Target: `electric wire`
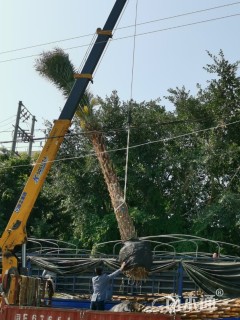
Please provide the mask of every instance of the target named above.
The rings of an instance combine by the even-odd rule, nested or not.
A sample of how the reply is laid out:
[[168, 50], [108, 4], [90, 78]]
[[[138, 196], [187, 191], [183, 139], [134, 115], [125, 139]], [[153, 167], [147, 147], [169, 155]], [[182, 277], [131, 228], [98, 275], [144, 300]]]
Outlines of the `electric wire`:
[[14, 131], [12, 130], [9, 130], [5, 131], [0, 131], [0, 133], [9, 133]]
[[[112, 37], [111, 37], [107, 39], [107, 43], [102, 53], [102, 55], [101, 55], [97, 65], [94, 70], [93, 74], [93, 78], [94, 77], [106, 53], [108, 46], [109, 46], [112, 39]], [[118, 20], [114, 29], [113, 31], [112, 29], [112, 36], [114, 36], [116, 31], [117, 29], [118, 31], [118, 26], [127, 7], [129, 2], [129, 0], [127, 0], [127, 2], [125, 6], [124, 7], [123, 11], [122, 11]]]
[[78, 71], [79, 73], [81, 69], [82, 71], [83, 66], [84, 66], [89, 54], [91, 49], [93, 45], [95, 40], [96, 40], [96, 34], [94, 34], [86, 52], [78, 69]]
[[136, 39], [136, 26], [137, 22], [138, 4], [138, 0], [136, 0], [135, 17], [135, 25], [133, 41], [132, 63], [131, 75], [130, 94], [130, 101], [128, 113], [127, 133], [127, 138], [126, 157], [125, 169], [124, 186], [124, 197], [123, 201], [125, 204], [126, 200], [127, 187], [128, 169], [129, 149], [130, 141], [130, 126], [131, 112], [131, 108], [133, 92], [134, 69], [135, 63], [135, 59]]
[[[137, 36], [135, 32], [134, 37], [134, 44], [135, 42], [135, 37], [141, 35], [149, 34], [150, 33], [168, 30], [173, 29], [179, 27], [187, 26], [190, 24], [185, 24], [187, 25], [176, 26], [178, 27], [173, 27], [157, 31], [155, 31], [139, 34]], [[221, 18], [211, 19], [206, 21], [191, 23], [190, 25], [216, 20], [229, 17], [231, 16], [226, 16]], [[141, 145], [133, 146], [134, 148], [142, 146], [147, 144], [159, 142], [161, 140], [155, 140], [157, 141], [153, 141], [142, 144]], [[218, 127], [215, 127], [198, 131], [194, 132], [195, 133], [194, 134], [199, 132], [209, 130], [218, 128], [220, 126], [216, 126]], [[237, 174], [240, 168], [240, 167], [238, 167], [229, 184], [231, 183], [231, 182]], [[65, 159], [55, 160], [51, 162], [73, 159], [71, 158], [67, 158]], [[189, 133], [190, 134], [186, 134], [179, 136], [178, 136], [174, 138], [182, 137], [192, 134], [194, 133]], [[163, 139], [166, 141], [172, 140], [173, 138], [169, 138], [167, 139]], [[124, 190], [124, 199], [126, 199], [126, 194]], [[128, 155], [128, 149], [129, 145], [128, 144], [126, 149]], [[121, 149], [116, 149], [115, 151], [121, 150], [125, 150], [123, 148]], [[122, 37], [124, 38], [115, 39], [117, 40], [122, 39], [127, 37]], [[67, 50], [73, 49], [75, 48], [70, 48], [68, 49], [64, 49]], [[132, 95], [132, 87], [131, 88], [131, 97]], [[128, 178], [125, 178], [125, 182], [126, 184], [126, 179]], [[126, 168], [126, 173], [127, 171], [127, 166]], [[147, 22], [145, 23], [149, 23], [151, 22]], [[226, 124], [226, 125], [230, 125], [230, 124]], [[113, 151], [110, 152], [114, 152], [114, 149]], [[202, 10], [200, 11], [205, 11], [203, 10]], [[237, 16], [235, 15], [234, 15], [232, 16]], [[13, 51], [18, 51], [16, 50], [15, 50]], [[136, 28], [136, 23], [135, 26]], [[132, 72], [133, 74], [133, 69]], [[230, 123], [233, 124], [235, 123]], [[15, 166], [11, 167], [12, 168]], [[132, 86], [132, 82], [131, 85]], [[1, 134], [1, 130], [0, 132]]]
[[1, 123], [2, 123], [12, 118], [16, 117], [16, 115], [13, 115], [1, 121], [0, 122]]
[[[216, 21], [229, 18], [236, 17], [240, 16], [240, 12], [236, 14], [228, 15], [215, 18], [208, 19], [194, 22], [165, 28], [146, 32], [143, 32], [135, 35], [136, 37], [139, 36], [143, 36], [155, 33], [167, 31], [181, 28], [200, 24], [209, 22]], [[7, 62], [20, 60], [24, 59], [37, 57], [41, 55], [42, 54], [33, 54], [31, 55], [25, 56], [8, 59], [2, 60], [0, 60], [0, 63], [4, 63]], [[85, 45], [80, 45], [72, 47], [65, 48], [62, 50], [71, 50], [84, 47], [89, 46], [89, 44], [83, 44]], [[127, 39], [133, 37], [133, 35], [127, 35], [129, 36], [125, 36], [114, 39], [111, 41], [115, 41]], [[100, 41], [99, 44], [101, 43]]]
[[[181, 17], [198, 13], [205, 12], [222, 8], [240, 4], [240, 1], [231, 3], [219, 6], [212, 7], [194, 11], [189, 12], [172, 16], [157, 19], [144, 22], [136, 24], [138, 26], [153, 23]], [[25, 47], [19, 48], [3, 51], [0, 52], [0, 55], [3, 54], [26, 50], [51, 44], [59, 43], [60, 42], [64, 42], [81, 38], [86, 37], [92, 36], [95, 34], [91, 33], [89, 34], [81, 35], [73, 37], [66, 38], [43, 43], [29, 46]], [[119, 30], [133, 27], [136, 25], [127, 25], [129, 26], [125, 26], [118, 28], [114, 30]], [[126, 7], [127, 6], [125, 6], [124, 11]]]
[[9, 122], [1, 125], [0, 124], [1, 129], [8, 126], [9, 128], [9, 126], [13, 126], [12, 121]]
[[226, 188], [225, 187], [225, 191], [228, 189], [232, 182], [239, 172], [240, 168], [240, 167], [239, 165], [235, 172], [228, 184]]
[[[177, 139], [206, 132], [212, 130], [212, 131], [222, 127], [222, 124], [216, 126], [208, 128], [198, 130], [182, 134], [172, 137], [159, 139], [157, 140], [150, 141], [143, 143], [129, 146], [130, 149], [134, 149], [148, 145], [152, 144], [161, 143], [161, 142], [165, 143], [169, 141], [177, 140]], [[88, 154], [84, 155], [77, 156], [58, 159], [53, 160], [49, 161], [46, 161], [46, 163], [51, 163], [65, 161], [70, 160], [74, 160], [91, 156], [96, 156], [96, 152], [89, 152]], [[8, 167], [0, 166], [0, 170], [5, 169], [9, 169], [17, 167], [24, 167], [33, 166], [33, 164], [28, 165], [10, 166]], [[111, 153], [121, 151], [126, 151], [126, 147], [122, 148], [118, 148], [110, 150], [101, 153]], [[239, 120], [229, 123], [225, 123], [224, 126], [227, 127], [235, 124], [240, 123], [240, 120]], [[34, 163], [34, 165], [37, 165], [42, 163]]]
[[[205, 122], [209, 120], [208, 118], [203, 118], [205, 119], [190, 119], [180, 120], [164, 121], [160, 121], [152, 122], [153, 124], [164, 125], [169, 125], [189, 123], [201, 122]], [[121, 132], [127, 130], [124, 128], [114, 128], [116, 129], [111, 129], [106, 132], [101, 130], [87, 131], [90, 133], [96, 132], [106, 134]], [[68, 134], [67, 136], [83, 135], [86, 132], [80, 132], [82, 133], [72, 134]], [[131, 130], [135, 129], [139, 129], [139, 125], [137, 126], [132, 125], [130, 126]], [[48, 129], [45, 128], [43, 129], [37, 128], [39, 129], [35, 129], [35, 131], [39, 131], [44, 132]], [[0, 133], [3, 132], [9, 132], [7, 133], [13, 132], [13, 130], [10, 130], [6, 131], [0, 131]], [[4, 143], [8, 143], [12, 143], [14, 141], [12, 140], [8, 141], [4, 141]], [[43, 139], [42, 140], [46, 139], [46, 137], [43, 137], [39, 139]], [[85, 104], [87, 105], [86, 99], [84, 99], [82, 100], [86, 102]], [[0, 141], [0, 143], [3, 143], [3, 142]], [[215, 121], [219, 121], [217, 120], [215, 119]]]
[[85, 37], [93, 36], [93, 33], [89, 33], [91, 34], [82, 35], [74, 37], [67, 38], [53, 41], [43, 43], [29, 46], [24, 47], [0, 52], [0, 56], [2, 54], [11, 53], [13, 52], [26, 50], [38, 47], [42, 47], [43, 46], [57, 43], [61, 42], [65, 42], [68, 41]]
[[[209, 9], [206, 9], [204, 10], [205, 11]], [[135, 38], [136, 34], [134, 35]], [[138, 25], [135, 23], [135, 25]], [[234, 3], [235, 5], [236, 3]], [[189, 13], [186, 13], [189, 14]], [[184, 15], [186, 15], [184, 14]], [[137, 33], [135, 32], [135, 33]], [[213, 9], [213, 8], [212, 9]], [[156, 21], [156, 20], [155, 20]], [[146, 23], [146, 22], [145, 22]], [[149, 23], [150, 23], [150, 22]]]
[[[203, 9], [194, 11], [181, 14], [176, 15], [163, 18], [161, 18], [144, 22], [138, 23], [137, 26], [145, 25], [148, 24], [157, 22], [162, 21], [173, 19], [181, 17], [198, 13], [214, 10], [221, 8], [230, 6], [240, 4], [239, 0], [238, 2], [233, 3], [219, 6]], [[133, 27], [135, 26], [133, 25], [127, 25], [129, 26], [124, 26], [116, 30], [118, 30]]]
[[[211, 199], [212, 201], [217, 199], [218, 198], [222, 197], [225, 193], [226, 194], [235, 177], [238, 175], [240, 168], [240, 166], [239, 165], [229, 181], [227, 185], [222, 192], [214, 197], [211, 197]], [[200, 212], [204, 206], [208, 203], [209, 199], [208, 197], [206, 200], [201, 202], [201, 203], [196, 204], [193, 208], [184, 213], [184, 215], [186, 215], [193, 211]], [[168, 213], [170, 213], [170, 209], [169, 208]]]
[[109, 39], [108, 39], [107, 43], [100, 58], [98, 63], [96, 67], [95, 68], [94, 72], [93, 73], [93, 77], [94, 77], [98, 70], [99, 66], [100, 66], [103, 59], [106, 53], [108, 46], [109, 46], [112, 39], [113, 38]]
[[[126, 131], [126, 128], [114, 128], [116, 129], [111, 129], [106, 132], [107, 131], [99, 130], [88, 130], [87, 132], [83, 131], [78, 133], [74, 133], [66, 134], [64, 137], [68, 138], [69, 137], [86, 135], [87, 134], [96, 133], [103, 134], [107, 135], [108, 134], [121, 132]], [[183, 124], [187, 123], [204, 122], [208, 121], [210, 119], [185, 119], [187, 120], [182, 120], [162, 121], [157, 121], [152, 124], [162, 125], [160, 126], [166, 125]], [[33, 141], [39, 141], [48, 139], [52, 139], [49, 137], [43, 136], [45, 137], [33, 138]], [[21, 140], [13, 141], [15, 140], [8, 140], [6, 141], [0, 141], [0, 143], [5, 144], [15, 142], [21, 142]], [[131, 130], [138, 129], [140, 128], [139, 125], [136, 126], [132, 125], [130, 127]], [[83, 98], [83, 102], [85, 102], [85, 105], [89, 105], [85, 98]], [[46, 129], [36, 129], [36, 131], [46, 131]], [[60, 138], [64, 136], [54, 136], [56, 137], [51, 137], [54, 138]], [[215, 121], [219, 121], [217, 120], [215, 119]], [[8, 131], [11, 132], [13, 131]]]

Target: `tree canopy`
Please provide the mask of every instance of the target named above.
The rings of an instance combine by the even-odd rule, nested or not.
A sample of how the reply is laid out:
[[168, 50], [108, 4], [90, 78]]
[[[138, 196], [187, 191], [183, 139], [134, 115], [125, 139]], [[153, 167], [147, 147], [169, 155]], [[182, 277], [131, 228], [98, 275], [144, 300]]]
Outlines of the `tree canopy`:
[[[140, 102], [132, 101], [122, 101], [115, 90], [108, 98], [97, 97], [97, 105], [93, 115], [99, 122], [115, 169], [121, 185], [124, 186], [127, 132], [126, 127], [129, 112], [131, 108], [131, 123], [128, 167], [127, 200], [129, 211], [139, 236], [178, 233], [192, 234], [227, 242], [239, 244], [240, 208], [239, 180], [240, 158], [240, 137], [238, 133], [240, 126], [240, 79], [238, 75], [239, 62], [229, 63], [221, 50], [217, 56], [208, 53], [212, 63], [204, 68], [212, 77], [205, 88], [197, 84], [197, 93], [193, 96], [185, 87], [170, 89], [167, 99], [173, 106], [174, 112], [167, 111], [161, 99]], [[73, 242], [89, 249], [96, 243], [119, 239], [119, 231], [107, 189], [91, 144], [87, 138], [77, 119], [72, 124], [71, 131], [66, 137], [44, 185], [43, 189], [34, 207], [28, 225], [28, 234], [37, 237], [52, 237]], [[2, 232], [20, 195], [24, 184], [31, 169], [31, 159], [25, 155], [18, 157], [2, 153], [0, 171], [0, 215]]]

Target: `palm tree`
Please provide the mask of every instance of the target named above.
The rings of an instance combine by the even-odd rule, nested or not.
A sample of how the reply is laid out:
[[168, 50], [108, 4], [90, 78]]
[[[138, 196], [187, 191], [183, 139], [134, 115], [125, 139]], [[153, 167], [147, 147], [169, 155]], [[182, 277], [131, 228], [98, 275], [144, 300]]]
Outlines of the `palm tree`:
[[[124, 199], [123, 191], [122, 190], [108, 153], [107, 153], [103, 135], [100, 124], [94, 115], [93, 109], [97, 102], [89, 92], [86, 92], [85, 96], [80, 103], [76, 113], [82, 129], [91, 142], [95, 151], [97, 157], [107, 186], [116, 217], [122, 242], [125, 242], [131, 240], [137, 241], [137, 234], [132, 220], [129, 214], [127, 205]], [[68, 97], [75, 80], [76, 69], [71, 62], [68, 55], [62, 49], [57, 48], [52, 51], [42, 53], [41, 57], [36, 60], [35, 68], [40, 74], [58, 87], [63, 92], [64, 96]], [[143, 273], [141, 267], [141, 278]]]
[[[131, 218], [128, 212], [128, 208], [124, 198], [122, 190], [119, 183], [108, 153], [107, 153], [104, 141], [104, 137], [99, 123], [94, 116], [93, 109], [97, 102], [88, 91], [82, 100], [76, 112], [76, 115], [79, 119], [82, 130], [84, 131], [91, 142], [95, 151], [105, 179], [118, 224], [121, 238], [124, 241], [135, 238], [137, 237], [135, 229]], [[68, 97], [75, 80], [74, 75], [76, 74], [76, 70], [70, 60], [68, 55], [61, 48], [57, 48], [51, 52], [44, 52], [36, 62], [36, 70], [43, 76], [53, 83], [63, 92], [64, 96]]]

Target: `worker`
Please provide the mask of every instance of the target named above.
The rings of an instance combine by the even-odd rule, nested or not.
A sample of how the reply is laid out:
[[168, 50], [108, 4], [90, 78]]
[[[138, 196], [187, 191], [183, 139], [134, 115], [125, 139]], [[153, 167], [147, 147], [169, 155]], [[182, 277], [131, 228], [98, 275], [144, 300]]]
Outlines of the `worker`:
[[103, 273], [103, 271], [102, 267], [96, 267], [95, 271], [96, 275], [92, 279], [93, 289], [93, 293], [91, 297], [91, 301], [90, 308], [92, 310], [105, 310], [105, 302], [107, 294], [108, 285], [110, 280], [115, 278], [121, 271], [123, 271], [126, 264], [127, 263], [123, 262], [120, 268], [112, 273], [108, 275], [105, 273]]
[[55, 292], [56, 286], [55, 282], [56, 280], [56, 273], [51, 271], [49, 271], [45, 269], [42, 274], [42, 277], [45, 281], [45, 288], [44, 292], [47, 293], [48, 297], [46, 300], [46, 305], [51, 306], [52, 304], [52, 299]]

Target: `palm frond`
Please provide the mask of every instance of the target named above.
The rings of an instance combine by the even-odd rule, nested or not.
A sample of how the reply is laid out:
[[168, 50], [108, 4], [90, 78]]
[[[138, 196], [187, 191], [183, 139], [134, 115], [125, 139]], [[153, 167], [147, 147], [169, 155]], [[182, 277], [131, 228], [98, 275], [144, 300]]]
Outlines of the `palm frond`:
[[64, 96], [68, 97], [74, 83], [74, 74], [76, 73], [75, 68], [69, 59], [69, 55], [59, 48], [56, 48], [52, 51], [48, 51], [42, 53], [40, 58], [36, 60], [35, 64], [35, 68], [40, 74], [42, 76], [54, 84], [63, 92]]

